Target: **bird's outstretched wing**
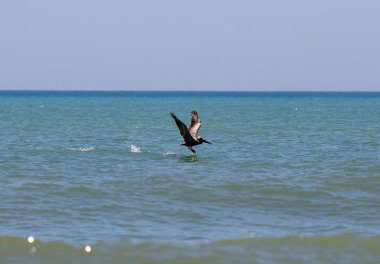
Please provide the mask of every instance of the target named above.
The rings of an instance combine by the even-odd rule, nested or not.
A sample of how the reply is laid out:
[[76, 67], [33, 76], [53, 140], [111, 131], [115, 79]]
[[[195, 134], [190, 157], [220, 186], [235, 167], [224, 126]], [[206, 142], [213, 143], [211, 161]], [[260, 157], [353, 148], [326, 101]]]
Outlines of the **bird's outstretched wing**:
[[197, 111], [193, 110], [191, 113], [191, 124], [189, 128], [190, 135], [195, 139], [197, 140], [198, 138], [198, 132], [201, 127], [201, 120], [198, 115]]
[[170, 114], [175, 121], [178, 128], [182, 137], [183, 135], [183, 139], [184, 137], [185, 142], [193, 141], [194, 140], [190, 134], [189, 130], [188, 129], [185, 124], [174, 115], [174, 113], [170, 113]]

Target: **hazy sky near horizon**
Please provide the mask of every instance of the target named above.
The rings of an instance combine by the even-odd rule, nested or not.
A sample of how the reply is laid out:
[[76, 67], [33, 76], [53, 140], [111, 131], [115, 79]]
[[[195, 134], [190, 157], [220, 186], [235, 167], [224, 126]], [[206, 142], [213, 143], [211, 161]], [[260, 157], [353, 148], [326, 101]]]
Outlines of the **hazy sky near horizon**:
[[194, 0], [190, 1], [156, 0], [68, 0], [62, 1], [40, 0], [20, 0], [16, 1], [0, 1], [0, 89], [97, 90], [238, 90], [257, 91], [310, 90], [331, 91], [380, 91], [380, 0], [322, 0], [316, 1], [294, 0], [268, 0], [264, 1], [248, 0]]

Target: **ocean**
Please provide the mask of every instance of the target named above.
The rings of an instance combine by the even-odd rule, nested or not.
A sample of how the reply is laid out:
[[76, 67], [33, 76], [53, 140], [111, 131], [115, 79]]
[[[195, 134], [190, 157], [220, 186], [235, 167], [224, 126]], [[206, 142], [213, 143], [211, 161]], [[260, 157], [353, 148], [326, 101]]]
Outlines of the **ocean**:
[[[260, 92], [96, 92], [0, 91], [0, 263], [189, 263], [380, 263], [380, 93]], [[184, 142], [169, 112], [174, 112], [185, 124], [190, 125], [190, 111], [197, 110], [202, 121], [201, 136], [212, 143], [195, 146], [196, 155], [180, 144]]]

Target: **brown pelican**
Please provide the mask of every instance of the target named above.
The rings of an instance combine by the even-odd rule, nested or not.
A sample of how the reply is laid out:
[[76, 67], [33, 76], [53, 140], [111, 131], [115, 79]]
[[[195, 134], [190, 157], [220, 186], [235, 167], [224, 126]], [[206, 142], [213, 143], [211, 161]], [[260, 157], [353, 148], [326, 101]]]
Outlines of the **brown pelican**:
[[178, 128], [180, 132], [181, 136], [183, 136], [185, 143], [180, 145], [185, 146], [186, 146], [195, 154], [195, 150], [191, 147], [204, 143], [203, 142], [210, 144], [212, 144], [201, 137], [198, 136], [198, 132], [201, 127], [201, 121], [198, 115], [197, 111], [193, 110], [191, 113], [191, 123], [188, 129], [185, 124], [174, 115], [174, 113], [170, 113], [170, 114], [175, 121]]

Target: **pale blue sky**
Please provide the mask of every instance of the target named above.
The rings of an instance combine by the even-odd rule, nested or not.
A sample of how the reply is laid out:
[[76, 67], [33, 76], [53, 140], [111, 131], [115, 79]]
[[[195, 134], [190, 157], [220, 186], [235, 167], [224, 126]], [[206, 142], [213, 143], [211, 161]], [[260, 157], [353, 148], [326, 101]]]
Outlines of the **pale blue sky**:
[[44, 0], [5, 0], [0, 2], [0, 89], [99, 90], [238, 90], [261, 91], [275, 90], [368, 91], [380, 91], [380, 0], [267, 0], [263, 1], [247, 0], [169, 0], [66, 0], [62, 1]]

